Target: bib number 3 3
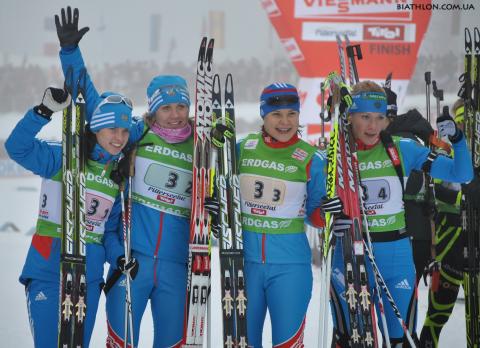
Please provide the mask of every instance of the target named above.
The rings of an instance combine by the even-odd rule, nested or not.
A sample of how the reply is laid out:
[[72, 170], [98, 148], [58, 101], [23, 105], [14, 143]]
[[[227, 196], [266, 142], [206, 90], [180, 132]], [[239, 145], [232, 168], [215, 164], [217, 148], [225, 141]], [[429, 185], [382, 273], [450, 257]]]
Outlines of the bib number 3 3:
[[252, 175], [241, 175], [240, 181], [242, 196], [243, 200], [277, 206], [282, 204], [285, 196], [286, 187], [284, 182], [267, 177], [263, 177]]

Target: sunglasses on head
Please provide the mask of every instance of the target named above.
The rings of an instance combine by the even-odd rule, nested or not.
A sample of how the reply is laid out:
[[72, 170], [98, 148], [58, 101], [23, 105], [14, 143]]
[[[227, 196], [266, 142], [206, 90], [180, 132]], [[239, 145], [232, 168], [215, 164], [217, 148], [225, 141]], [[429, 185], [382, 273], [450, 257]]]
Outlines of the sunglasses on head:
[[110, 95], [104, 98], [98, 105], [94, 113], [99, 110], [100, 107], [107, 104], [119, 104], [123, 102], [123, 103], [131, 109], [133, 109], [133, 104], [130, 98], [119, 95]]
[[281, 95], [277, 96], [273, 96], [266, 99], [266, 104], [270, 106], [286, 106], [296, 104], [299, 102], [299, 97], [295, 95]]

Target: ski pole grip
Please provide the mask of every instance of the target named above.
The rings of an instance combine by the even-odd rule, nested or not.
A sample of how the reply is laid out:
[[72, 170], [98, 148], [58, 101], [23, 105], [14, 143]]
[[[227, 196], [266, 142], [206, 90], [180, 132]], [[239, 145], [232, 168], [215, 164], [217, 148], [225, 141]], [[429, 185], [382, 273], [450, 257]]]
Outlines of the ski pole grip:
[[448, 106], [444, 106], [443, 109], [442, 116], [447, 117], [449, 116], [449, 108]]
[[363, 58], [362, 52], [361, 50], [361, 46], [359, 45], [354, 45], [355, 49], [358, 60], [362, 60]]
[[429, 71], [425, 72], [425, 81], [427, 85], [430, 85], [431, 81], [431, 73], [432, 72]]

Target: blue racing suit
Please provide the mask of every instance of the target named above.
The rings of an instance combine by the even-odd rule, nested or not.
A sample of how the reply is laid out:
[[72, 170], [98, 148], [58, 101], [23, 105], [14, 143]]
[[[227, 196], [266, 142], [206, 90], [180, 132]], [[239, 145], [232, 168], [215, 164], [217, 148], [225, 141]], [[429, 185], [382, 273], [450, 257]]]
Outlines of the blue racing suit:
[[[416, 281], [411, 242], [408, 234], [406, 233], [401, 183], [382, 143], [380, 142], [370, 148], [360, 143], [357, 152], [365, 205], [375, 261], [410, 332], [414, 334], [416, 326]], [[406, 178], [413, 169], [422, 170], [425, 164], [430, 162], [430, 175], [435, 178], [458, 182], [466, 182], [472, 179], [473, 173], [469, 152], [463, 135], [461, 139], [453, 145], [456, 156], [453, 160], [441, 155], [428, 162], [430, 150], [412, 140], [393, 137], [400, 159], [404, 175]], [[334, 252], [332, 270], [332, 312], [339, 345], [344, 346], [349, 339], [349, 313], [345, 297], [343, 238], [337, 238]], [[404, 341], [404, 333], [383, 290], [382, 295], [390, 341], [396, 344]], [[371, 290], [375, 289], [374, 274], [368, 258], [366, 264], [369, 277], [369, 286]], [[379, 318], [378, 301], [375, 299]]]
[[[129, 144], [138, 146], [135, 162], [136, 171], [132, 187], [132, 224], [131, 241], [132, 255], [137, 259], [139, 266], [138, 274], [131, 284], [131, 295], [133, 318], [134, 344], [138, 344], [141, 319], [149, 299], [150, 300], [154, 325], [154, 347], [173, 347], [179, 345], [183, 337], [185, 311], [189, 236], [190, 195], [182, 192], [166, 192], [163, 182], [158, 182], [166, 179], [160, 173], [166, 173], [173, 168], [180, 177], [177, 188], [186, 187], [191, 180], [193, 144], [193, 137], [180, 144], [169, 144], [148, 129], [144, 120], [138, 120], [130, 131]], [[123, 275], [107, 294], [108, 345], [114, 347], [119, 346], [123, 347], [124, 331], [125, 282]], [[73, 49], [62, 49], [60, 55], [63, 71], [66, 72], [70, 65], [74, 68], [74, 80], [85, 65], [80, 50], [77, 46]], [[96, 106], [95, 101], [98, 97], [98, 93], [87, 74], [87, 117], [90, 118]], [[109, 277], [115, 269], [117, 257], [123, 255], [123, 231], [119, 229], [118, 234], [119, 246], [108, 261], [112, 266], [109, 272]], [[175, 196], [174, 202], [170, 199], [171, 195]]]
[[[49, 121], [31, 109], [18, 123], [5, 143], [6, 150], [11, 158], [24, 167], [43, 178], [36, 232], [33, 237], [19, 281], [25, 285], [29, 318], [35, 347], [56, 347], [58, 340], [59, 298], [61, 238], [61, 210], [62, 147], [60, 142], [47, 142], [34, 138]], [[87, 308], [84, 329], [84, 344], [88, 347], [94, 325], [101, 289], [103, 285], [103, 267], [111, 245], [119, 243], [116, 234], [120, 219], [121, 209], [118, 188], [109, 178], [112, 166], [108, 165], [115, 158], [97, 145], [86, 164], [87, 247], [86, 252]], [[101, 212], [96, 210], [99, 206], [103, 208]], [[100, 175], [105, 168], [105, 177]]]
[[247, 319], [248, 345], [257, 348], [262, 347], [262, 334], [267, 308], [271, 316], [273, 347], [300, 347], [302, 343], [306, 315], [312, 289], [311, 252], [304, 228], [304, 218], [308, 217], [314, 224], [321, 225], [320, 203], [325, 194], [326, 162], [325, 155], [295, 136], [288, 143], [268, 142], [269, 137], [258, 134], [250, 135], [240, 143], [239, 169], [242, 200], [242, 220], [244, 244], [245, 276], [248, 300]]

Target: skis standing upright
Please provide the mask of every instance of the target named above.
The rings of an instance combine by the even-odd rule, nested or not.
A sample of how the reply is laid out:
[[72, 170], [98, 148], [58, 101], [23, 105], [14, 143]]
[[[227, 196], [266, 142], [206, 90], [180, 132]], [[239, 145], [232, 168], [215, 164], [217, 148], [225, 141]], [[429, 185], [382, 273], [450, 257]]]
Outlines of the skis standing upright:
[[58, 348], [83, 348], [83, 339], [84, 323], [86, 312], [86, 243], [85, 206], [86, 188], [84, 138], [85, 112], [86, 70], [81, 70], [78, 81], [73, 81], [73, 67], [68, 67], [65, 84], [67, 92], [73, 97], [73, 85], [77, 84], [77, 95], [75, 99], [75, 116], [74, 133], [72, 133], [72, 103], [63, 112], [62, 146], [62, 242], [60, 268], [60, 295]]
[[210, 290], [210, 249], [209, 216], [204, 206], [205, 197], [209, 195], [210, 179], [210, 159], [212, 112], [212, 104], [211, 100], [213, 83], [212, 63], [214, 40], [210, 39], [207, 46], [207, 38], [203, 37], [200, 47], [197, 64], [196, 91], [196, 105], [194, 135], [193, 171], [192, 190], [192, 202], [190, 232], [189, 257], [187, 281], [187, 296], [185, 346], [202, 347], [206, 321], [205, 321], [207, 302]]
[[247, 302], [244, 273], [243, 242], [241, 219], [240, 185], [236, 154], [235, 122], [233, 80], [229, 73], [226, 78], [224, 95], [225, 105], [225, 116], [222, 118], [222, 110], [220, 80], [219, 76], [215, 75], [214, 82], [213, 105], [217, 118], [216, 123], [224, 126], [213, 130], [213, 142], [217, 147], [219, 163], [218, 173], [216, 177], [216, 182], [220, 206], [219, 222], [221, 227], [221, 232], [219, 237], [220, 247], [220, 260], [223, 330], [223, 347], [230, 348], [247, 348], [247, 329], [246, 318]]
[[[464, 206], [462, 210], [462, 224], [467, 237], [466, 254], [468, 259], [464, 276], [465, 308], [467, 343], [467, 347], [480, 347], [480, 301], [479, 297], [480, 289], [480, 216], [479, 212], [468, 199], [464, 199]], [[477, 26], [474, 30], [474, 40], [472, 41], [471, 31], [465, 27], [465, 71], [461, 78], [463, 84], [459, 92], [459, 96], [464, 100], [465, 114], [465, 132], [467, 140], [472, 156], [472, 162], [475, 169], [480, 165], [480, 73], [479, 69], [480, 49], [480, 32]], [[478, 176], [477, 169], [474, 174]]]
[[[331, 229], [333, 221], [333, 215], [327, 212], [325, 215], [326, 224], [323, 230], [321, 252], [322, 258], [320, 278], [320, 289], [319, 293], [320, 299], [319, 322], [318, 323], [318, 342], [317, 346], [321, 348], [325, 348], [329, 346], [328, 338], [329, 322], [329, 316], [328, 305], [330, 297], [331, 257], [332, 259], [332, 238]], [[335, 187], [337, 171], [338, 131], [338, 109], [336, 109], [332, 119], [331, 109], [327, 111], [327, 116], [325, 116], [325, 90], [329, 88], [328, 82], [326, 81], [321, 83], [321, 99], [322, 103], [320, 117], [322, 124], [322, 139], [327, 150], [327, 159], [328, 165], [326, 187], [327, 198], [332, 198], [336, 195]], [[323, 126], [326, 121], [331, 121], [330, 139], [327, 147], [326, 140], [323, 133]]]
[[348, 124], [345, 110], [341, 110], [341, 99], [348, 99], [349, 95], [341, 77], [332, 72], [327, 78], [335, 109], [335, 113], [339, 116], [336, 169], [337, 171], [335, 189], [337, 194], [345, 204], [344, 209], [345, 213], [352, 219], [353, 223], [349, 231], [343, 238], [343, 249], [345, 269], [345, 295], [349, 311], [350, 343], [351, 347], [377, 347], [378, 340], [375, 328], [375, 316], [368, 284], [368, 278], [366, 270], [364, 247], [363, 243], [360, 192], [360, 180], [358, 176], [356, 158], [353, 154], [354, 148], [354, 142]]

